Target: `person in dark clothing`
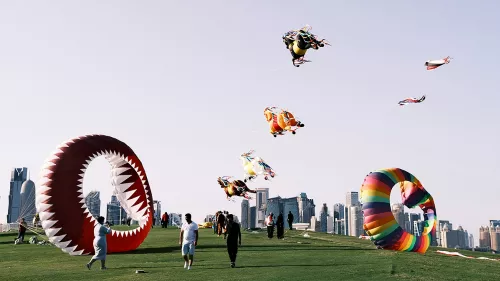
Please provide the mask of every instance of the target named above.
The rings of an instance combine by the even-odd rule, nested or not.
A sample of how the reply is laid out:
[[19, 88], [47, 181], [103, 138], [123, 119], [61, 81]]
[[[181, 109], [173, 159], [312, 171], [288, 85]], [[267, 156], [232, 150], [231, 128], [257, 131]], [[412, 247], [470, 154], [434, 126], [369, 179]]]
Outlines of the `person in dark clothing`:
[[161, 224], [162, 228], [167, 228], [168, 224], [168, 215], [166, 211], [162, 216], [161, 219]]
[[294, 218], [293, 214], [292, 214], [290, 210], [288, 216], [287, 221], [289, 226], [289, 230], [292, 230], [292, 225]]
[[220, 238], [221, 233], [222, 235], [225, 227], [225, 217], [223, 213], [221, 212], [220, 211], [217, 220], [217, 233]]
[[132, 221], [131, 217], [128, 217], [127, 220], [127, 225], [130, 226], [131, 224], [131, 219]]
[[283, 239], [284, 237], [284, 220], [283, 215], [284, 214], [280, 213], [277, 220], [277, 238], [279, 239]]
[[227, 217], [228, 221], [226, 227], [226, 231], [225, 235], [227, 235], [226, 241], [227, 243], [227, 249], [229, 256], [231, 264], [229, 265], [233, 268], [235, 267], [235, 263], [238, 250], [238, 247], [241, 246], [241, 235], [240, 226], [238, 223], [234, 222], [234, 219], [232, 214], [228, 214]]
[[20, 243], [24, 243], [24, 239], [26, 230], [27, 224], [24, 218], [22, 218], [19, 224], [18, 232], [18, 236], [17, 238], [19, 242]]

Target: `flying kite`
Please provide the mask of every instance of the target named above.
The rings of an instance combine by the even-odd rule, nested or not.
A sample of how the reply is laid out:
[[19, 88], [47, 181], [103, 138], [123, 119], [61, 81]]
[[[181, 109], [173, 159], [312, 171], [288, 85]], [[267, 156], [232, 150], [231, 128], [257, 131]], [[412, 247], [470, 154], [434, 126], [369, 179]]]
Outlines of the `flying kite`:
[[443, 59], [435, 60], [429, 60], [425, 62], [425, 66], [427, 67], [427, 70], [432, 70], [437, 68], [445, 64], [448, 64], [452, 58], [449, 56]]
[[296, 130], [299, 128], [304, 127], [304, 125], [301, 121], [297, 121], [293, 114], [291, 112], [284, 110], [278, 111], [277, 107], [266, 107], [264, 111], [264, 115], [269, 125], [270, 129], [270, 133], [275, 137], [278, 135], [284, 135], [287, 130], [293, 133], [291, 134], [296, 134]]
[[[414, 252], [425, 253], [430, 245], [432, 241], [436, 239], [436, 230], [437, 220], [435, 204], [433, 198], [423, 187], [417, 178], [408, 172], [398, 168], [390, 168], [375, 171], [367, 175], [361, 188], [361, 197], [363, 216], [364, 220], [363, 227], [367, 234], [377, 247], [390, 250]], [[416, 236], [404, 230], [395, 219], [391, 209], [390, 198], [392, 188], [398, 183], [400, 183], [401, 198], [404, 205], [409, 208], [413, 208], [417, 206], [423, 211], [424, 221], [424, 225], [420, 236]]]
[[264, 180], [269, 180], [269, 177], [274, 178], [276, 174], [272, 168], [261, 158], [252, 156], [255, 151], [251, 149], [251, 151], [242, 154], [240, 157], [241, 162], [245, 171], [244, 178], [244, 182], [255, 179], [259, 175], [264, 175]]
[[426, 97], [425, 96], [424, 94], [421, 98], [408, 98], [397, 103], [401, 106], [405, 106], [406, 104], [415, 103], [420, 103], [424, 101]]
[[127, 214], [122, 214], [122, 219], [128, 216], [137, 221], [139, 225], [134, 229], [122, 231], [114, 230], [107, 237], [107, 253], [134, 251], [144, 240], [148, 234], [153, 224], [153, 199], [147, 176], [142, 163], [132, 149], [124, 143], [112, 137], [103, 135], [86, 135], [63, 142], [45, 162], [36, 192], [36, 207], [44, 230], [50, 241], [63, 251], [71, 255], [82, 255], [93, 254], [94, 227], [99, 223], [89, 211], [83, 192], [83, 181], [86, 170], [91, 162], [96, 158], [102, 156], [107, 159], [111, 167], [112, 183], [119, 202]]
[[290, 52], [292, 56], [292, 62], [294, 66], [298, 67], [302, 64], [310, 61], [303, 59], [308, 49], [312, 48], [317, 51], [320, 47], [324, 47], [326, 43], [326, 45], [330, 45], [325, 39], [319, 40], [317, 36], [309, 32], [313, 28], [307, 25], [302, 28], [298, 30], [289, 31], [282, 36], [282, 39], [287, 48]]
[[233, 196], [239, 196], [243, 197], [247, 199], [251, 199], [248, 195], [247, 193], [256, 193], [256, 191], [254, 190], [249, 189], [246, 184], [242, 181], [240, 180], [236, 180], [232, 181], [228, 180], [232, 177], [226, 176], [222, 176], [224, 177], [218, 177], [217, 181], [218, 181], [219, 184], [224, 190], [228, 199]]

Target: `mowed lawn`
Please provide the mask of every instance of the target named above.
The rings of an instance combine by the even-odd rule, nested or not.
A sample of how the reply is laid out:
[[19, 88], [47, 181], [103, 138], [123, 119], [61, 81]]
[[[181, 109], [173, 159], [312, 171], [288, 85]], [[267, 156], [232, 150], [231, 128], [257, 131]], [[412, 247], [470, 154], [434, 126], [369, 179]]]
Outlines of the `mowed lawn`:
[[[212, 229], [200, 229], [200, 237], [192, 270], [188, 271], [184, 269], [178, 241], [179, 229], [154, 228], [145, 241], [137, 250], [128, 253], [108, 255], [107, 271], [101, 271], [97, 261], [90, 272], [85, 266], [90, 256], [70, 256], [54, 246], [33, 245], [29, 244], [13, 245], [16, 233], [0, 234], [0, 280], [10, 281], [15, 280], [71, 280], [255, 280], [399, 280], [500, 280], [500, 261], [477, 260], [446, 256], [435, 253], [438, 248], [430, 248], [426, 254], [396, 252], [376, 249], [371, 242], [351, 237], [338, 236], [319, 233], [309, 233], [309, 238], [303, 237], [303, 232], [289, 231], [285, 233], [286, 240], [268, 239], [265, 232], [253, 233], [243, 232], [243, 244], [239, 251], [236, 268], [230, 268], [224, 239], [213, 234]], [[466, 251], [460, 251], [466, 255], [500, 258], [491, 254]], [[145, 270], [147, 273], [135, 274], [135, 270]], [[32, 236], [26, 234], [26, 241]]]

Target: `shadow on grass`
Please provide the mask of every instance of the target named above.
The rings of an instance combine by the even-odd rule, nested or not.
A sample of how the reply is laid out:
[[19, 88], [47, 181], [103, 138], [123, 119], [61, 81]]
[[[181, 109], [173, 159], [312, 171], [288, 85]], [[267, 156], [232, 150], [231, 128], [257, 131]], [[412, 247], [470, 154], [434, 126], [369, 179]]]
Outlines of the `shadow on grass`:
[[[302, 246], [276, 245], [244, 245], [239, 248], [242, 251], [309, 251], [345, 251], [343, 250], [352, 251], [357, 251], [378, 250], [373, 248], [363, 248], [344, 246], [320, 246], [314, 247], [306, 246]], [[129, 252], [119, 253], [113, 253], [113, 255], [140, 254], [151, 254], [164, 253], [181, 252], [181, 246], [171, 246], [169, 247], [157, 247], [139, 248], [135, 250]], [[226, 249], [226, 244], [212, 245], [204, 245], [202, 244], [195, 247], [197, 250], [208, 249]]]
[[[248, 268], [271, 268], [292, 267], [302, 267], [300, 268], [307, 267], [324, 267], [345, 266], [350, 266], [353, 264], [317, 264], [313, 265], [301, 264], [261, 264], [263, 265], [258, 265], [236, 266], [236, 269], [241, 268], [239, 269]], [[217, 270], [229, 268], [229, 266], [216, 266], [214, 267], [205, 267], [202, 269], [211, 270]]]
[[135, 250], [127, 252], [113, 253], [111, 254], [114, 255], [119, 255], [138, 254], [146, 254], [165, 253], [169, 253], [178, 251], [180, 252], [181, 251], [181, 247], [179, 246], [177, 247], [157, 247], [143, 248], [139, 248]]

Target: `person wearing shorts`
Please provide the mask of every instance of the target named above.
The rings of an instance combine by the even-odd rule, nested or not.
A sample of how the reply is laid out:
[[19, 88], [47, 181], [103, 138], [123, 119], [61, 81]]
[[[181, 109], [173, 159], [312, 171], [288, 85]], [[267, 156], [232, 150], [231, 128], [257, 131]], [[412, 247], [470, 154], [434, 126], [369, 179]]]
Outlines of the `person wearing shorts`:
[[181, 249], [183, 257], [185, 261], [184, 268], [190, 270], [192, 266], [195, 249], [197, 245], [198, 239], [198, 225], [191, 220], [191, 214], [187, 213], [185, 216], [186, 222], [182, 225], [180, 233], [179, 244], [182, 245]]

